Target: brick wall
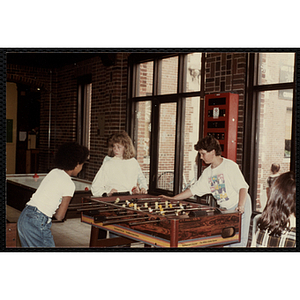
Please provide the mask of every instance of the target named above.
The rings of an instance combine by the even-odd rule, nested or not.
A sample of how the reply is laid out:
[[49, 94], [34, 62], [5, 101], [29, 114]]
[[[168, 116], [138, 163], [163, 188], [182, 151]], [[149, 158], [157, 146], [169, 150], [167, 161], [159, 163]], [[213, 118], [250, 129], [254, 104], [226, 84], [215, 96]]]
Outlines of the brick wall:
[[244, 105], [246, 80], [247, 53], [236, 53], [207, 53], [206, 62], [206, 74], [205, 93], [209, 94], [221, 92], [233, 92], [239, 94], [239, 102], [238, 125], [237, 154], [237, 162], [240, 166], [242, 162], [243, 141], [244, 119]]
[[[108, 67], [103, 67], [101, 60], [97, 60], [93, 65], [92, 107], [91, 126], [91, 153], [86, 176], [89, 180], [92, 180], [102, 163], [103, 159], [107, 153], [107, 138], [114, 132], [121, 130], [125, 130], [126, 116], [127, 83], [127, 62], [128, 54], [124, 53], [119, 53], [116, 57], [116, 62], [114, 66]], [[98, 116], [101, 112], [105, 114], [105, 125], [104, 136], [99, 136], [97, 132], [98, 127]]]
[[[58, 69], [46, 69], [17, 65], [7, 65], [7, 81], [25, 84], [35, 87], [41, 87], [40, 143], [40, 162], [38, 172], [48, 172], [53, 166], [53, 154], [63, 142], [72, 141], [76, 141], [77, 135], [77, 78], [84, 75], [92, 75], [92, 81], [91, 147], [89, 162], [85, 165], [84, 174], [85, 178], [89, 180], [93, 179], [100, 166], [107, 151], [107, 138], [113, 131], [125, 130], [126, 112], [127, 80], [127, 62], [128, 54], [124, 53], [117, 53], [115, 65], [108, 67], [104, 66], [99, 56], [73, 65], [69, 65]], [[98, 123], [97, 118], [100, 113], [105, 113], [105, 128], [103, 136], [99, 136], [97, 129]], [[50, 129], [50, 147], [48, 147], [49, 135], [49, 127]], [[49, 119], [49, 111], [51, 108], [51, 116]]]

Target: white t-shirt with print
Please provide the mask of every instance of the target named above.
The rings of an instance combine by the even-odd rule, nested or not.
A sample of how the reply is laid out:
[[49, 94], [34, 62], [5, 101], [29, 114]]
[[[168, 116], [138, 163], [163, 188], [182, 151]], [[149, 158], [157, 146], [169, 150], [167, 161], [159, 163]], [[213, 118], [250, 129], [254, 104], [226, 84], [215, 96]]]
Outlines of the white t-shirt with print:
[[215, 168], [211, 168], [211, 165], [206, 168], [198, 180], [190, 189], [193, 195], [201, 196], [207, 194], [212, 194], [217, 201], [218, 205], [227, 209], [231, 209], [238, 203], [239, 197], [239, 190], [246, 187], [247, 191], [249, 187], [244, 178], [242, 174], [238, 165], [234, 161], [224, 158], [221, 164]]
[[62, 200], [62, 197], [73, 196], [75, 189], [75, 184], [72, 180], [70, 176], [63, 170], [55, 168], [56, 169], [51, 170], [42, 181], [40, 185], [27, 204], [33, 206], [37, 207], [40, 211], [46, 215], [51, 218], [59, 206]]

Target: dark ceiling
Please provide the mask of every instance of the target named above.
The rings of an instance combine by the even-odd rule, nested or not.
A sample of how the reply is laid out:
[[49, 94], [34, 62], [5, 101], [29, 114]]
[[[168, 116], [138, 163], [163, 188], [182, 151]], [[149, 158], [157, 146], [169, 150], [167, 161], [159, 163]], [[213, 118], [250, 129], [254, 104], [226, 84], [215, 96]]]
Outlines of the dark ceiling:
[[63, 52], [58, 52], [54, 53], [49, 52], [47, 53], [43, 52], [41, 53], [35, 52], [36, 53], [31, 52], [21, 53], [11, 53], [7, 52], [7, 64], [14, 64], [45, 68], [56, 68], [72, 64], [91, 58], [99, 56], [105, 66], [109, 66], [114, 65], [115, 61], [115, 53], [97, 53]]

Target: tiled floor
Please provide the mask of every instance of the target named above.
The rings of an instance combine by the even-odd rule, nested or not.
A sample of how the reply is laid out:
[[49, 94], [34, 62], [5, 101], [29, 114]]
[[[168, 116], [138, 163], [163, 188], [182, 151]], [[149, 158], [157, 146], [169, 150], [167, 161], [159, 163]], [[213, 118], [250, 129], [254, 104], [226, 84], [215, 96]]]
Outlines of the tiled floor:
[[[57, 248], [88, 248], [90, 239], [91, 226], [87, 224], [81, 222], [80, 218], [75, 218], [69, 219], [63, 222], [53, 221], [51, 229], [56, 247]], [[13, 208], [7, 205], [6, 217], [9, 222], [17, 222], [18, 218], [20, 214], [20, 211]], [[143, 243], [134, 243], [130, 246], [136, 248], [144, 247]], [[17, 238], [17, 247], [20, 247], [20, 242]]]
[[63, 247], [82, 248], [89, 247], [89, 243], [90, 237], [91, 226], [87, 224], [81, 222], [80, 218], [73, 219], [69, 219], [64, 222], [53, 222], [51, 229], [56, 247], [60, 248]]
[[[89, 247], [89, 243], [91, 227], [90, 225], [82, 223], [80, 219], [76, 218], [77, 219], [69, 219], [64, 222], [53, 222], [51, 229], [54, 239], [56, 247], [80, 248]], [[18, 218], [20, 214], [20, 211], [7, 205], [6, 218], [9, 222], [17, 222]], [[20, 242], [17, 238], [17, 247], [20, 247]]]

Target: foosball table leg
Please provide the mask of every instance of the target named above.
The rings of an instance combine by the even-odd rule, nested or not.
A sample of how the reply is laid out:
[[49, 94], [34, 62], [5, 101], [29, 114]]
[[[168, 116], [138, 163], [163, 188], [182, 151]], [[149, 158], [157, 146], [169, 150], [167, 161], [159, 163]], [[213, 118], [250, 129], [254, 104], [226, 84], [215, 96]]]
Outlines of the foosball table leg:
[[95, 227], [96, 226], [91, 226], [90, 242], [90, 246], [89, 244], [90, 247], [95, 247], [97, 246], [97, 242], [99, 233], [99, 228]]
[[178, 219], [173, 219], [169, 222], [171, 222], [171, 226], [170, 239], [170, 247], [178, 247], [178, 237], [179, 227], [179, 223]]

